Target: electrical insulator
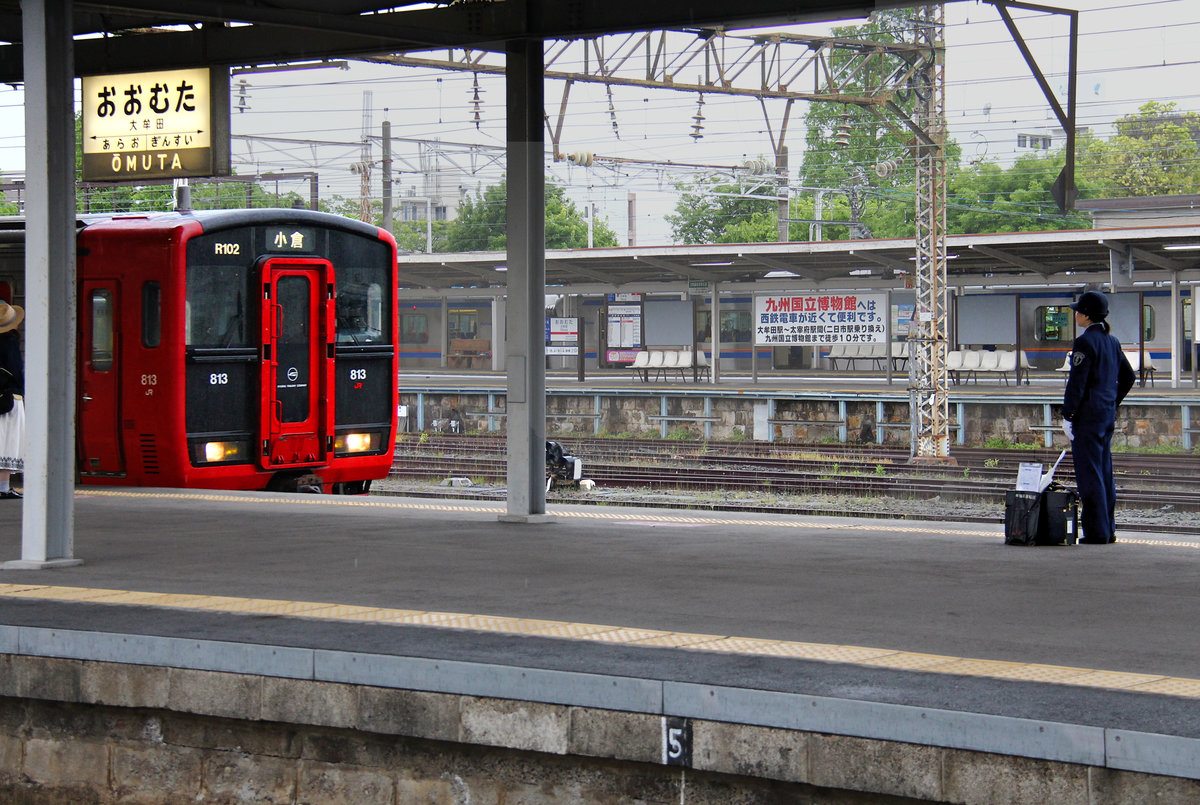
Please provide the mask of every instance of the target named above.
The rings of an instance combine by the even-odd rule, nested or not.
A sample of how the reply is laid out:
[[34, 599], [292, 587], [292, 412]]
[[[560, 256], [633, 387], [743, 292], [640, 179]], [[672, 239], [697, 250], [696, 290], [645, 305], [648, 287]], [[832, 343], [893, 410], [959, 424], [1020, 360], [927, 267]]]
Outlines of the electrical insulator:
[[472, 119], [477, 129], [479, 129], [482, 120], [481, 111], [481, 94], [483, 91], [480, 87], [478, 77], [478, 73], [475, 73], [473, 83], [473, 95], [471, 103], [473, 108]]
[[876, 174], [881, 178], [886, 178], [897, 172], [902, 160], [891, 159], [876, 164], [874, 167]]
[[773, 171], [773, 167], [765, 160], [759, 159], [750, 159], [743, 162], [743, 166], [751, 175], [763, 175]]
[[611, 125], [614, 135], [618, 140], [620, 138], [618, 123], [616, 116], [615, 107], [613, 100], [611, 84], [606, 86], [608, 101], [608, 111], [611, 121]]
[[704, 103], [703, 94], [699, 93], [698, 100], [697, 111], [692, 117], [694, 122], [692, 126], [692, 131], [690, 135], [695, 142], [703, 137], [704, 117], [702, 110]]
[[582, 167], [589, 167], [593, 165], [594, 155], [591, 151], [582, 150], [569, 153], [566, 157], [567, 161]]
[[834, 138], [834, 144], [842, 148], [848, 147], [850, 144], [851, 131], [850, 129], [849, 114], [844, 112], [840, 117], [841, 121], [837, 132]]

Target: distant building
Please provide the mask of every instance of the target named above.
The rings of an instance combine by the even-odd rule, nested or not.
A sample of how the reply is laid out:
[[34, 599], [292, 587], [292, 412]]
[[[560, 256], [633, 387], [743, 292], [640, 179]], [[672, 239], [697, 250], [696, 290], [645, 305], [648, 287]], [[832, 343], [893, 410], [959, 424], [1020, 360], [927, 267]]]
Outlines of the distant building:
[[1200, 195], [1177, 195], [1173, 196], [1158, 196], [1078, 200], [1075, 207], [1081, 211], [1092, 212], [1094, 229], [1183, 225], [1200, 223]]

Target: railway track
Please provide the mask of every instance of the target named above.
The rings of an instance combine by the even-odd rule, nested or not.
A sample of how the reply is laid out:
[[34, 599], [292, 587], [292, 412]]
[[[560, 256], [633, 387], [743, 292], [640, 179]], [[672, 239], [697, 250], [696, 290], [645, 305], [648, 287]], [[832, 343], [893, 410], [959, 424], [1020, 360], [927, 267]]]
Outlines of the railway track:
[[[1003, 504], [1005, 492], [1013, 487], [1020, 463], [1033, 461], [1048, 466], [1058, 458], [1058, 450], [955, 449], [955, 464], [909, 464], [909, 451], [886, 447], [745, 442], [678, 442], [664, 440], [584, 439], [560, 439], [566, 451], [584, 459], [585, 475], [603, 489], [641, 489], [653, 494], [681, 491], [769, 492], [780, 495], [830, 495]], [[506, 475], [506, 451], [503, 436], [426, 435], [401, 437], [390, 478], [411, 481], [435, 481], [454, 476], [467, 477], [477, 484], [504, 484]], [[1113, 460], [1122, 508], [1200, 513], [1200, 492], [1194, 480], [1200, 476], [1200, 456], [1119, 454]], [[1066, 485], [1075, 483], [1069, 453], [1055, 476]], [[1200, 530], [1194, 526], [1162, 530]]]

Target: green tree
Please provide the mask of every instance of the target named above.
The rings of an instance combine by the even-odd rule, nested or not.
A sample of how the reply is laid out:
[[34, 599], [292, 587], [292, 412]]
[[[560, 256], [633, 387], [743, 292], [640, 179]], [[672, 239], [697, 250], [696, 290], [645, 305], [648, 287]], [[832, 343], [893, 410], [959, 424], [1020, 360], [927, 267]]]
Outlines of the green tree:
[[1116, 136], [1104, 141], [1089, 135], [1081, 136], [1078, 145], [1077, 177], [1081, 186], [1086, 182], [1092, 197], [1122, 197], [1191, 194], [1200, 192], [1200, 148], [1196, 145], [1200, 135], [1200, 113], [1176, 111], [1176, 102], [1149, 101], [1136, 112], [1119, 119], [1116, 124]]
[[1063, 153], [1059, 151], [1046, 154], [1027, 154], [1018, 158], [1010, 168], [1005, 169], [993, 162], [979, 162], [951, 173], [947, 195], [947, 228], [952, 233], [961, 234], [1042, 231], [1091, 227], [1090, 215], [1074, 212], [1061, 213], [1049, 192], [1063, 166]]
[[[451, 251], [503, 251], [506, 247], [507, 182], [502, 180], [499, 184], [488, 186], [477, 192], [473, 198], [466, 198], [459, 205], [457, 218], [448, 225], [446, 235], [446, 250]], [[566, 198], [564, 188], [548, 182], [545, 186], [545, 248], [587, 248], [587, 221], [572, 201]], [[616, 234], [602, 221], [594, 221], [592, 242], [597, 247], [618, 245]]]
[[[668, 214], [664, 219], [671, 225], [673, 242], [691, 245], [728, 242], [764, 242], [777, 240], [776, 225], [774, 221], [776, 202], [768, 198], [754, 198], [763, 192], [752, 185], [735, 183], [713, 177], [706, 177], [689, 184], [677, 184], [676, 189], [682, 192], [675, 208], [675, 214]], [[762, 229], [767, 216], [771, 218], [770, 229]], [[757, 218], [758, 224], [747, 229], [748, 223]]]
[[[892, 189], [912, 183], [912, 159], [907, 138], [897, 134], [874, 113], [863, 106], [830, 102], [809, 103], [805, 119], [805, 148], [800, 170], [801, 184], [811, 187], [840, 189], [851, 187], [855, 182], [855, 173], [865, 169], [872, 188]], [[889, 43], [911, 41], [914, 9], [904, 8], [874, 12], [869, 22], [863, 25], [833, 28], [834, 37]], [[881, 63], [873, 61], [855, 74], [853, 83], [845, 89], [850, 95], [883, 85], [887, 79], [879, 70]], [[831, 55], [830, 72], [845, 73], [851, 59], [858, 59], [858, 55], [848, 50], [835, 50]], [[890, 161], [901, 167], [886, 178], [880, 178], [872, 167]], [[915, 98], [897, 95], [896, 101], [910, 113]], [[835, 143], [840, 134], [846, 145]]]

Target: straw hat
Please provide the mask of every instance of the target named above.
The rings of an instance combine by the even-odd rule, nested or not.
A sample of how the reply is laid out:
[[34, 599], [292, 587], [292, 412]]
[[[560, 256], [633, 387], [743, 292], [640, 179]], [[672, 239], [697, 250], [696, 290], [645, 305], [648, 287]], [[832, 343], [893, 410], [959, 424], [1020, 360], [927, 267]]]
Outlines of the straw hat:
[[0, 333], [7, 332], [16, 328], [22, 322], [24, 315], [24, 310], [19, 306], [11, 305], [0, 300]]

